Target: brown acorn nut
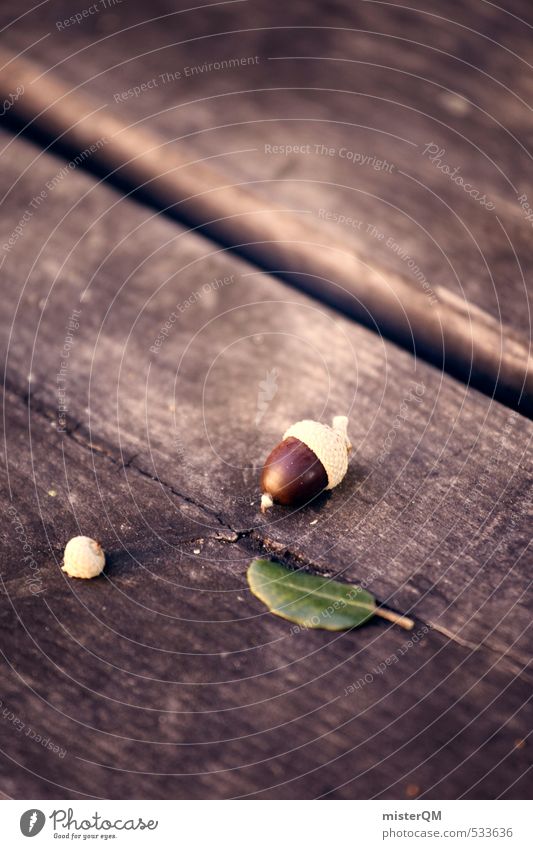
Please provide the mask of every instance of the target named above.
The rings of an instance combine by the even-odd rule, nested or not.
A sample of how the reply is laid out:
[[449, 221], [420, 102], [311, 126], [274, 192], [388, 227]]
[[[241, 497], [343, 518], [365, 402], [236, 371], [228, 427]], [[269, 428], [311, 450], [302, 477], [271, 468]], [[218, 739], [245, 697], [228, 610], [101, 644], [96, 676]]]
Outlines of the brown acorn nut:
[[264, 465], [261, 478], [261, 511], [265, 512], [274, 502], [289, 506], [296, 506], [310, 501], [325, 489], [332, 489], [340, 483], [346, 473], [348, 464], [348, 454], [351, 448], [347, 435], [347, 418], [343, 416], [334, 417], [332, 427], [310, 420], [303, 420], [293, 425], [285, 432], [282, 442], [275, 447], [268, 457]]

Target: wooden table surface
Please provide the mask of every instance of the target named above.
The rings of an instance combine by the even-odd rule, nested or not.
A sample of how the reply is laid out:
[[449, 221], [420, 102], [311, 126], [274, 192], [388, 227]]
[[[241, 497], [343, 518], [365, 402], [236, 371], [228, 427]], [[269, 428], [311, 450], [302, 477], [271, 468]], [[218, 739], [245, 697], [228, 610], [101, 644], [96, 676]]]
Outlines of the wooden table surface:
[[[318, 285], [312, 295], [283, 268], [260, 267], [238, 244], [240, 208], [228, 209], [236, 240], [223, 245], [210, 226], [190, 227], [179, 206], [165, 213], [147, 185], [141, 191], [105, 171], [92, 154], [75, 163], [76, 151], [49, 138], [43, 116], [21, 121], [15, 100], [5, 104], [0, 140], [1, 351], [4, 364], [1, 587], [0, 792], [8, 798], [530, 798], [531, 783], [531, 418], [519, 404], [504, 405], [469, 377], [469, 362], [444, 353], [442, 369], [420, 344], [402, 345], [374, 319], [356, 321]], [[529, 349], [532, 240], [525, 202], [533, 203], [531, 158], [532, 14], [527, 3], [467, 3], [295, 2], [282, 8], [263, 0], [221, 3], [191, 11], [186, 3], [127, 1], [64, 24], [77, 11], [71, 2], [51, 0], [37, 7], [8, 0], [1, 7], [2, 48], [42, 68], [32, 87], [51, 80], [91, 100], [99, 111], [205, 161], [287, 223], [312, 219], [325, 242], [342, 237], [372, 274], [420, 288], [421, 280], [476, 327], [498, 327], [504, 358], [510, 344]], [[246, 567], [258, 552], [292, 566], [366, 585], [383, 604], [416, 620], [412, 633], [378, 621], [352, 632], [301, 631], [268, 613], [246, 588]], [[290, 423], [304, 417], [328, 420], [335, 414], [349, 414], [353, 457], [343, 484], [305, 509], [258, 512], [260, 464]], [[108, 556], [105, 574], [93, 581], [72, 581], [60, 569], [65, 542], [79, 532], [100, 539]], [[272, 387], [266, 404], [260, 392], [264, 380]], [[473, 195], [449, 175], [460, 172]]]

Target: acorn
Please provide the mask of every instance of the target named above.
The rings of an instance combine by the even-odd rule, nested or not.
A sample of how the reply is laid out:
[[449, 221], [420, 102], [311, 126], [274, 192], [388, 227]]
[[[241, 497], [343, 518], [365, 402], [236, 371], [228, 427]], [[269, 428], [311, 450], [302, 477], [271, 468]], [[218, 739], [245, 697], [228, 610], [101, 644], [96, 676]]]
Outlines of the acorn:
[[345, 476], [348, 466], [348, 454], [352, 447], [347, 436], [348, 419], [344, 416], [335, 416], [331, 426], [310, 420], [303, 420], [294, 424], [284, 433], [282, 441], [275, 447], [266, 460], [261, 474], [261, 509], [263, 513], [275, 503], [288, 506], [297, 506], [310, 501], [323, 491], [335, 488]]

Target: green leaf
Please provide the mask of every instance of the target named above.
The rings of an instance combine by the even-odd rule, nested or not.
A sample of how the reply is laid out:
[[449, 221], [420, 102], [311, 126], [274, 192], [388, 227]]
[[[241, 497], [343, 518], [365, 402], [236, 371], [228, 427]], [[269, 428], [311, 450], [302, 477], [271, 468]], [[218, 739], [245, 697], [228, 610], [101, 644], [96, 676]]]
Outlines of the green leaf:
[[251, 592], [262, 601], [272, 613], [307, 628], [319, 628], [336, 631], [358, 627], [376, 615], [383, 617], [409, 630], [415, 625], [413, 621], [377, 606], [374, 596], [360, 587], [342, 583], [323, 577], [289, 569], [279, 563], [263, 559], [254, 559], [248, 568], [247, 577]]

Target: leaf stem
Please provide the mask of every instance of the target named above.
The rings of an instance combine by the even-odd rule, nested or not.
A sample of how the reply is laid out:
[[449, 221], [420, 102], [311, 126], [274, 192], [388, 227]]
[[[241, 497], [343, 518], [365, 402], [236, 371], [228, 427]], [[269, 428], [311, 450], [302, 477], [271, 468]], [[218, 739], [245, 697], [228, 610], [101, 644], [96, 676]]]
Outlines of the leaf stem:
[[375, 607], [374, 614], [383, 618], [407, 630], [412, 630], [415, 624], [413, 620], [407, 617], [399, 615], [392, 611], [382, 607]]

